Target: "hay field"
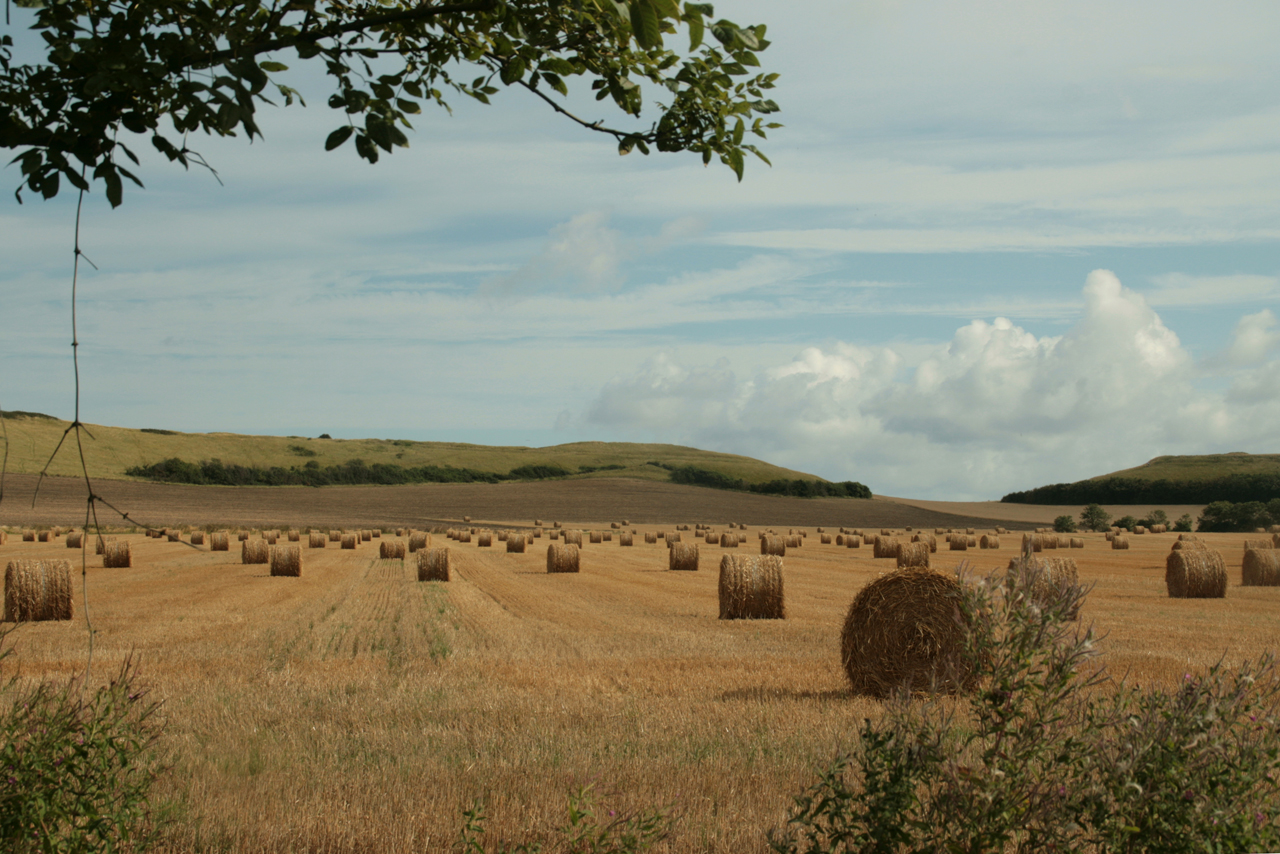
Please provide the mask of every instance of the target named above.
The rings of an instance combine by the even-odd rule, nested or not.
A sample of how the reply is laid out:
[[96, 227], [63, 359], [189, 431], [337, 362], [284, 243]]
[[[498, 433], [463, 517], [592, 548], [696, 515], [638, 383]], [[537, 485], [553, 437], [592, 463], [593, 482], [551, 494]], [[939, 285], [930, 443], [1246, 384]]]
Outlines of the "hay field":
[[[839, 631], [856, 590], [896, 562], [871, 558], [872, 549], [821, 545], [813, 528], [800, 549], [788, 549], [785, 564], [786, 621], [719, 621], [716, 568], [723, 552], [756, 553], [757, 527], [736, 551], [700, 542], [700, 571], [668, 573], [664, 543], [584, 545], [581, 574], [547, 575], [545, 535], [522, 555], [434, 538], [451, 549], [453, 581], [418, 583], [413, 563], [378, 559], [378, 538], [352, 551], [304, 548], [302, 578], [271, 577], [267, 565], [241, 565], [238, 554], [132, 535], [133, 567], [107, 570], [90, 553], [87, 574], [97, 644], [94, 679], [105, 679], [130, 649], [142, 654], [144, 677], [164, 703], [167, 726], [160, 757], [172, 768], [158, 791], [173, 819], [163, 850], [175, 852], [415, 852], [453, 850], [465, 809], [478, 797], [487, 801], [490, 840], [536, 838], [563, 823], [567, 792], [580, 784], [595, 784], [609, 809], [668, 803], [679, 817], [668, 851], [763, 852], [765, 832], [782, 821], [791, 799], [837, 751], [850, 745], [860, 719], [879, 713], [876, 702], [850, 696], [839, 661]], [[1129, 552], [1112, 552], [1100, 535], [1084, 535], [1087, 548], [1057, 552], [1078, 559], [1082, 580], [1096, 585], [1081, 616], [1110, 636], [1101, 644], [1106, 665], [1143, 683], [1172, 682], [1223, 657], [1234, 662], [1280, 645], [1280, 588], [1240, 587], [1243, 534], [1203, 535], [1226, 556], [1230, 582], [1226, 600], [1172, 600], [1164, 592], [1164, 559], [1176, 535], [1134, 536]], [[86, 638], [78, 572], [74, 621], [23, 625], [11, 636], [23, 678], [70, 675], [84, 668]], [[934, 554], [934, 567], [951, 568], [963, 557], [983, 570], [1003, 566], [1014, 553], [1009, 537], [1003, 550]], [[63, 542], [27, 543], [11, 535], [0, 560], [76, 556]]]

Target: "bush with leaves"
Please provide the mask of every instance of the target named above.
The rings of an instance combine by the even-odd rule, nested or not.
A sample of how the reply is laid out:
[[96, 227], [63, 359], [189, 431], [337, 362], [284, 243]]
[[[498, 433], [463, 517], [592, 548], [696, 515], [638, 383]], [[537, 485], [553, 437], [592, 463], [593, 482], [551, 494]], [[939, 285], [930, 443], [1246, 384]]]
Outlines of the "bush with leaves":
[[[567, 854], [629, 854], [646, 851], [669, 836], [673, 821], [668, 810], [654, 808], [633, 812], [608, 811], [602, 824], [595, 801], [595, 792], [592, 786], [583, 786], [569, 796], [567, 823], [559, 830], [559, 840], [550, 850]], [[463, 854], [485, 854], [489, 851], [484, 844], [484, 812], [482, 803], [478, 802], [464, 812], [464, 824], [460, 838], [460, 847]], [[544, 849], [540, 842], [509, 843], [504, 841], [491, 850], [496, 854], [540, 854]]]
[[1183, 514], [1174, 522], [1172, 530], [1176, 532], [1191, 532], [1193, 529], [1193, 520], [1190, 514]]
[[1101, 530], [1107, 527], [1111, 517], [1101, 505], [1094, 503], [1084, 507], [1080, 515], [1080, 520], [1081, 526], [1089, 530], [1096, 531]]
[[1077, 531], [1077, 527], [1073, 516], [1066, 514], [1055, 517], [1054, 524], [1054, 531], [1060, 533], [1073, 533]]
[[[156, 771], [147, 754], [159, 732], [158, 707], [137, 685], [137, 666], [127, 659], [111, 683], [94, 691], [83, 691], [80, 679], [58, 684], [45, 680], [28, 687], [12, 679], [2, 689], [0, 713], [0, 844], [6, 852], [56, 854], [145, 850], [151, 839], [152, 823], [147, 799]], [[4, 650], [1, 660], [12, 652]]]
[[994, 578], [966, 583], [965, 615], [973, 626], [965, 654], [982, 675], [979, 689], [960, 697], [892, 698], [878, 721], [864, 720], [857, 749], [836, 759], [796, 801], [787, 825], [769, 835], [773, 851], [789, 854], [921, 851], [1274, 851], [1280, 836], [1277, 778], [1280, 773], [1280, 681], [1272, 658], [1230, 669], [1220, 664], [1172, 689], [1113, 683], [1094, 661], [1094, 632], [1066, 619], [1082, 602], [1086, 592], [1073, 584], [1033, 595], [1034, 573], [1020, 568], [1002, 582]]

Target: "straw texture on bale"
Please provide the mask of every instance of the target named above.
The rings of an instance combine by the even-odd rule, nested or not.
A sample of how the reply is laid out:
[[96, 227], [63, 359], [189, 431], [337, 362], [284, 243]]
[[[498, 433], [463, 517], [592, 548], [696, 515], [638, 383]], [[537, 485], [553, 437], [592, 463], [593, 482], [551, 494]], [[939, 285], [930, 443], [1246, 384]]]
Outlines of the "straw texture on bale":
[[708, 544], [715, 545], [719, 543], [719, 536], [711, 531], [707, 531], [704, 537], [704, 541]]
[[211, 551], [229, 551], [230, 536], [228, 532], [224, 531], [218, 531], [210, 535], [210, 547]]
[[1166, 587], [1170, 598], [1224, 598], [1227, 586], [1227, 573], [1221, 553], [1215, 550], [1178, 550], [1170, 552], [1166, 560]]
[[1113, 550], [1129, 550], [1129, 542], [1127, 537], [1117, 534], [1112, 538], [1111, 545]]
[[845, 548], [860, 548], [863, 544], [863, 538], [856, 534], [850, 534], [845, 536]]
[[472, 521], [472, 517], [468, 515], [465, 515], [461, 518], [463, 518], [464, 523], [469, 523]]
[[1143, 526], [1136, 526], [1133, 530], [1134, 535], [1144, 535], [1147, 533], [1147, 529]]
[[1116, 535], [1114, 532], [1109, 531], [1105, 533], [1105, 539], [1109, 542], [1113, 541], [1113, 540]]
[[410, 553], [419, 551], [428, 547], [430, 539], [429, 535], [424, 532], [413, 532], [409, 534], [408, 549]]
[[1022, 553], [1033, 552], [1033, 553], [1043, 551], [1043, 538], [1041, 534], [1037, 533], [1023, 535], [1021, 549]]
[[548, 545], [547, 560], [547, 573], [578, 573], [580, 569], [580, 552], [577, 545], [570, 543], [560, 544], [552, 543]]
[[578, 547], [582, 547], [582, 532], [579, 530], [567, 530], [563, 532], [564, 544]]
[[83, 532], [70, 532], [67, 536], [65, 541], [67, 548], [76, 549], [81, 548], [83, 541]]
[[300, 542], [301, 538], [301, 532], [294, 530], [290, 530], [287, 534], [287, 540], [290, 542]]
[[190, 539], [191, 544], [196, 545], [205, 545], [205, 533], [201, 531], [191, 532]]
[[38, 532], [37, 537], [37, 541], [42, 543], [46, 543], [50, 542], [51, 538], [51, 532], [46, 530]]
[[1280, 586], [1280, 550], [1269, 549], [1249, 549], [1244, 552], [1242, 567], [1242, 585], [1247, 586]]
[[719, 545], [723, 548], [737, 548], [740, 543], [740, 539], [737, 533], [723, 533], [719, 539]]
[[602, 536], [603, 542], [612, 542], [612, 533], [609, 531], [603, 531]]
[[783, 577], [783, 559], [775, 556], [724, 555], [721, 559], [719, 577], [719, 618], [723, 620], [732, 619], [785, 619], [785, 601]]
[[993, 534], [984, 534], [981, 538], [979, 544], [981, 549], [1000, 549], [1000, 541], [998, 536]]
[[301, 546], [293, 545], [270, 546], [270, 576], [301, 577], [302, 571]]
[[33, 531], [22, 531], [22, 542], [36, 542], [36, 533]]
[[166, 531], [167, 539], [170, 542], [181, 542], [181, 532], [176, 530]]
[[669, 570], [676, 571], [698, 571], [699, 555], [697, 543], [672, 543], [669, 553]]
[[619, 535], [619, 545], [622, 547], [628, 547], [633, 546], [634, 538], [632, 533], [623, 531]]
[[560, 539], [560, 530], [552, 529], [549, 533], [549, 539], [554, 541]]
[[[1030, 557], [1029, 559], [1019, 558], [1011, 559], [1008, 565], [1007, 585], [1012, 586], [1016, 580], [1020, 581], [1033, 603], [1043, 604], [1049, 601], [1065, 587], [1078, 585], [1078, 568], [1074, 558], [1054, 557]], [[1073, 620], [1078, 619], [1078, 607], [1067, 614], [1067, 618]]]
[[1271, 539], [1246, 539], [1244, 542], [1244, 550], [1257, 549], [1271, 549], [1273, 546]]
[[1162, 524], [1153, 525], [1150, 529], [1151, 533], [1167, 533], [1167, 526]]
[[533, 531], [533, 538], [542, 538], [544, 533], [542, 527], [536, 527]]
[[920, 532], [913, 535], [911, 541], [914, 543], [922, 543], [928, 545], [930, 553], [936, 553], [937, 549], [937, 543], [936, 536], [924, 532]]
[[899, 541], [893, 537], [882, 534], [875, 537], [873, 548], [873, 558], [896, 558], [898, 553]]
[[803, 544], [803, 539], [801, 535], [790, 535], [786, 537], [785, 544], [788, 548], [800, 548]]
[[656, 544], [658, 538], [656, 532], [646, 532], [644, 536], [644, 540], [646, 544]]
[[15, 560], [8, 563], [5, 574], [5, 609], [4, 620], [10, 623], [63, 620], [71, 620], [73, 613], [72, 597], [71, 564], [66, 560]]
[[898, 568], [911, 567], [919, 567], [928, 568], [930, 560], [930, 550], [927, 542], [899, 543], [897, 559]]
[[523, 534], [513, 534], [509, 535], [506, 541], [506, 553], [517, 553], [521, 554], [525, 553], [527, 541]]
[[1184, 540], [1179, 540], [1174, 542], [1172, 546], [1172, 550], [1202, 550], [1207, 548], [1204, 542], [1196, 539]]
[[463, 530], [458, 533], [456, 541], [462, 543], [471, 543], [472, 539], [472, 535], [469, 531]]
[[558, 521], [554, 521], [556, 522], [553, 522], [553, 528], [558, 529], [562, 528], [562, 523]]
[[373, 538], [381, 538], [382, 534], [381, 529], [372, 529], [371, 532]]
[[785, 557], [786, 549], [786, 542], [782, 537], [772, 534], [762, 534], [760, 541], [760, 555], [771, 555], [779, 557]]
[[952, 534], [949, 539], [949, 550], [954, 551], [966, 551], [968, 548], [968, 537], [961, 534]]
[[113, 539], [106, 542], [104, 546], [103, 559], [103, 568], [127, 568], [132, 566], [131, 546], [128, 541], [118, 541]]
[[361, 530], [359, 533], [361, 543], [362, 542], [367, 542], [371, 541], [372, 537], [372, 530]]
[[[825, 545], [832, 544], [832, 536], [829, 534], [822, 533], [824, 534], [820, 534], [820, 543]], [[841, 542], [838, 544], [843, 545], [843, 543]]]
[[603, 534], [599, 531], [592, 530], [589, 534], [589, 542], [592, 544], [599, 544], [603, 542]]
[[323, 533], [314, 531], [309, 533], [308, 538], [308, 547], [314, 549], [318, 548], [322, 549], [326, 547], [328, 542], [328, 537]]
[[508, 538], [509, 532], [505, 530], [500, 530], [496, 536], [499, 542], [505, 542]]
[[330, 530], [328, 533], [328, 538], [330, 542], [341, 542], [342, 536], [342, 532], [338, 530]]
[[848, 609], [841, 636], [842, 663], [854, 694], [883, 698], [898, 690], [920, 692], [937, 690], [951, 692], [971, 688], [972, 678], [962, 655], [967, 628], [961, 615], [963, 591], [957, 579], [927, 569], [909, 568], [888, 573], [867, 584], [856, 596]]
[[242, 543], [242, 564], [268, 564], [270, 557], [270, 546], [263, 540], [247, 540]]
[[476, 534], [476, 543], [477, 547], [491, 547], [492, 543], [492, 533], [488, 531], [484, 531]]
[[249, 540], [249, 532], [245, 531], [238, 532], [238, 541], [243, 542]]
[[380, 559], [398, 559], [403, 560], [406, 556], [406, 545], [404, 541], [400, 540], [396, 540], [382, 539], [379, 545], [379, 553]]
[[428, 581], [450, 581], [449, 549], [445, 547], [421, 549], [417, 555], [418, 578], [419, 582]]
[[358, 534], [351, 533], [353, 534], [342, 534], [340, 542], [340, 548], [344, 550], [355, 550], [359, 541], [359, 537]]

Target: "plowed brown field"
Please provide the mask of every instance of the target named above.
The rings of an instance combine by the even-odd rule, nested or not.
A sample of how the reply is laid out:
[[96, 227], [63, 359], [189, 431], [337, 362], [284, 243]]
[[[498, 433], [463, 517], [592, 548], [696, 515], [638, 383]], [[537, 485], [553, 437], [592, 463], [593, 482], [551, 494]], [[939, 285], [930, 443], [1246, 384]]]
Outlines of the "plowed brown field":
[[[717, 568], [723, 549], [702, 543], [700, 572], [670, 573], [664, 545], [586, 545], [578, 575], [547, 575], [544, 536], [524, 555], [450, 542], [454, 577], [449, 583], [417, 583], [411, 564], [377, 559], [378, 539], [353, 551], [303, 548], [302, 578], [271, 578], [264, 566], [240, 564], [237, 544], [230, 553], [131, 535], [134, 567], [108, 570], [90, 555], [86, 575], [96, 637], [95, 681], [105, 679], [130, 650], [141, 654], [145, 679], [164, 701], [167, 728], [159, 750], [170, 768], [159, 789], [175, 816], [162, 850], [257, 852], [418, 852], [454, 850], [464, 809], [483, 798], [491, 840], [538, 838], [564, 822], [567, 793], [579, 785], [594, 785], [609, 809], [668, 804], [679, 819], [666, 851], [764, 852], [766, 831], [782, 822], [791, 800], [880, 707], [849, 694], [840, 668], [838, 634], [845, 610], [859, 588], [894, 564], [860, 550], [821, 544], [812, 528], [804, 545], [785, 556], [786, 621], [718, 621]], [[1174, 535], [1133, 536], [1131, 551], [1113, 552], [1100, 535], [1085, 535], [1086, 549], [1059, 551], [1078, 560], [1082, 580], [1095, 585], [1082, 616], [1105, 634], [1101, 661], [1143, 683], [1175, 683], [1185, 672], [1256, 656], [1280, 643], [1280, 589], [1239, 587], [1243, 535], [1203, 535], [1226, 556], [1231, 583], [1225, 600], [1170, 600], [1164, 592], [1164, 560]], [[11, 636], [23, 678], [72, 675], [85, 667], [86, 637], [78, 575], [74, 621], [23, 625]], [[1008, 536], [1001, 551], [937, 552], [934, 566], [949, 571], [963, 558], [982, 571], [1002, 567], [1015, 552], [1017, 536]], [[11, 536], [0, 559], [79, 556], [63, 543], [24, 543]], [[740, 550], [754, 553], [758, 529], [751, 528]]]

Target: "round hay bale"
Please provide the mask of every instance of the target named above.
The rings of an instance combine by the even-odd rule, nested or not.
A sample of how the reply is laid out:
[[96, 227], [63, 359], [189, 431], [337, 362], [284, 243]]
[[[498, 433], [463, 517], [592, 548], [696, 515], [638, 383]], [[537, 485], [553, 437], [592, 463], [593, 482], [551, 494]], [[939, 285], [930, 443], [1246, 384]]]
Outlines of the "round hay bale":
[[1167, 526], [1163, 524], [1158, 524], [1150, 527], [1150, 532], [1154, 534], [1167, 533]]
[[1050, 534], [1040, 535], [1040, 539], [1042, 546], [1042, 550], [1056, 550], [1059, 546], [1059, 538], [1055, 535]]
[[669, 571], [697, 571], [699, 559], [698, 547], [696, 543], [685, 544], [677, 542], [672, 544], [669, 553]]
[[340, 548], [344, 550], [355, 550], [359, 541], [359, 537], [358, 534], [352, 533], [350, 534], [342, 534], [340, 542]]
[[401, 540], [382, 539], [379, 544], [379, 553], [380, 559], [397, 559], [404, 560], [406, 556], [406, 543]]
[[1171, 548], [1173, 550], [1203, 550], [1207, 548], [1204, 542], [1197, 539], [1189, 540], [1180, 540], [1174, 542]]
[[646, 532], [644, 536], [644, 540], [646, 544], [656, 544], [658, 537], [657, 532]]
[[589, 542], [592, 544], [599, 544], [603, 542], [603, 534], [599, 531], [594, 530], [589, 533]]
[[1128, 538], [1118, 534], [1113, 537], [1111, 543], [1112, 550], [1128, 550], [1130, 546]]
[[270, 576], [300, 577], [302, 573], [301, 547], [294, 545], [283, 545], [281, 546], [269, 546]]
[[1269, 548], [1265, 549], [1249, 549], [1245, 551], [1242, 564], [1242, 585], [1247, 586], [1280, 586], [1280, 550]]
[[981, 549], [1000, 549], [1000, 541], [998, 536], [993, 534], [984, 534], [981, 538], [979, 544]]
[[785, 544], [787, 548], [800, 548], [803, 544], [803, 539], [801, 535], [790, 535], [786, 537]]
[[1136, 526], [1133, 530], [1134, 535], [1144, 535], [1149, 532], [1147, 530], [1144, 526]]
[[968, 538], [964, 535], [956, 534], [950, 536], [949, 545], [949, 551], [966, 551], [968, 548]]
[[927, 542], [908, 542], [899, 544], [897, 559], [898, 568], [911, 567], [921, 567], [928, 568], [930, 560], [930, 550]]
[[218, 531], [210, 535], [210, 547], [211, 551], [229, 551], [230, 536], [228, 531]]
[[937, 691], [952, 692], [969, 689], [974, 681], [962, 654], [967, 626], [962, 615], [963, 590], [955, 578], [926, 569], [908, 568], [886, 573], [863, 587], [849, 607], [841, 635], [842, 663], [854, 694], [883, 698], [898, 690], [917, 692]]
[[270, 559], [270, 546], [263, 540], [247, 540], [242, 542], [242, 564], [268, 564]]
[[924, 532], [920, 532], [913, 535], [912, 542], [926, 544], [929, 548], [930, 553], [936, 553], [937, 549], [937, 543], [936, 536]]
[[382, 538], [382, 529], [371, 529], [371, 534], [373, 538]]
[[873, 548], [873, 558], [892, 558], [896, 559], [898, 553], [899, 541], [894, 537], [882, 534], [875, 537]]
[[1069, 547], [1072, 549], [1083, 549], [1085, 545], [1085, 542], [1083, 538], [1076, 537], [1069, 539]]
[[491, 547], [493, 537], [492, 532], [486, 530], [481, 532], [476, 535], [476, 543], [477, 547], [484, 548]]
[[542, 527], [535, 527], [533, 531], [533, 538], [542, 538], [544, 533]]
[[620, 523], [615, 521], [610, 523], [612, 529], [616, 530], [620, 528]]
[[322, 549], [326, 547], [328, 540], [327, 536], [323, 532], [311, 531], [308, 536], [308, 546], [312, 549]]
[[560, 531], [555, 529], [551, 529], [548, 535], [550, 540], [555, 541], [560, 539]]
[[1116, 535], [1114, 532], [1109, 531], [1104, 534], [1106, 541], [1111, 542]]
[[[832, 544], [832, 536], [829, 534], [822, 533], [824, 534], [820, 534], [820, 544], [827, 545]], [[840, 545], [844, 545], [841, 541]]]
[[1271, 549], [1273, 546], [1271, 539], [1245, 539], [1243, 546], [1244, 550], [1257, 549]]
[[328, 538], [330, 542], [336, 542], [340, 543], [342, 538], [342, 532], [339, 530], [330, 530], [328, 533]]
[[464, 515], [462, 518], [464, 522], [469, 524], [472, 520], [472, 517], [468, 515]]
[[1030, 552], [1035, 553], [1043, 550], [1044, 545], [1042, 536], [1038, 533], [1024, 533], [1022, 538], [1021, 551], [1023, 554]]
[[760, 541], [760, 555], [771, 555], [779, 557], [785, 557], [786, 549], [786, 542], [782, 537], [772, 534], [762, 534]]
[[190, 536], [190, 541], [192, 545], [205, 545], [205, 532], [199, 531], [193, 531]]
[[634, 538], [632, 533], [624, 531], [619, 534], [619, 543], [620, 547], [629, 547], [633, 546]]
[[450, 581], [449, 549], [446, 547], [422, 548], [417, 554], [417, 570], [419, 582], [432, 581]]
[[723, 548], [737, 548], [741, 541], [737, 533], [723, 533], [719, 539], [719, 545]]
[[168, 542], [181, 542], [181, 532], [177, 530], [166, 530], [166, 537]]
[[506, 543], [506, 553], [516, 553], [521, 554], [525, 553], [527, 541], [523, 534], [513, 534], [508, 536]]
[[707, 531], [704, 537], [704, 541], [708, 544], [713, 545], [717, 545], [720, 539], [718, 535], [711, 531]]
[[504, 530], [499, 530], [496, 535], [497, 540], [501, 542], [505, 542], [508, 538], [511, 532]]
[[72, 549], [80, 549], [84, 541], [82, 532], [73, 531], [68, 534], [65, 540], [67, 548]]
[[287, 540], [290, 542], [300, 542], [301, 538], [301, 533], [295, 530], [291, 530], [287, 532]]
[[238, 541], [243, 542], [247, 541], [249, 538], [249, 532], [245, 531], [239, 531], [237, 537], [238, 535]]
[[[1033, 603], [1042, 605], [1058, 595], [1064, 586], [1078, 586], [1078, 568], [1074, 558], [1056, 557], [1031, 558], [1025, 559], [1020, 557], [1009, 560], [1006, 586], [1012, 587], [1016, 580], [1020, 580]], [[1074, 620], [1078, 619], [1078, 605], [1066, 615], [1067, 619]]]
[[845, 534], [838, 534], [835, 539], [835, 544], [838, 546], [843, 546], [845, 539]]
[[602, 531], [602, 538], [603, 542], [612, 542], [612, 533], [609, 531]]
[[562, 523], [558, 521], [554, 521], [556, 522], [553, 522], [553, 528], [557, 529], [561, 529], [562, 527]]
[[776, 556], [723, 555], [720, 563], [719, 584], [719, 619], [785, 619], [785, 600], [783, 580], [783, 559]]
[[16, 560], [8, 562], [5, 574], [5, 607], [4, 620], [11, 623], [45, 621], [70, 620], [73, 614], [71, 571], [71, 563], [66, 560]]
[[845, 536], [845, 548], [860, 548], [863, 544], [863, 538], [856, 534], [850, 534]]
[[37, 541], [42, 543], [46, 543], [50, 542], [51, 538], [51, 532], [47, 530], [37, 532]]
[[552, 543], [548, 545], [547, 558], [547, 573], [580, 573], [580, 551], [578, 545], [570, 543], [560, 544]]
[[739, 529], [744, 531], [747, 530], [747, 524], [745, 523], [740, 523], [738, 527]]
[[430, 535], [424, 532], [410, 532], [408, 540], [408, 551], [411, 553], [419, 551], [428, 547], [430, 543]]
[[564, 545], [572, 545], [578, 548], [582, 548], [582, 531], [578, 530], [564, 530], [563, 535]]
[[463, 530], [458, 533], [456, 541], [460, 543], [471, 543], [472, 539], [472, 535], [470, 531]]
[[622, 527], [623, 526], [630, 526], [631, 524], [630, 520], [624, 518], [621, 522]]
[[131, 546], [128, 541], [119, 541], [112, 539], [105, 543], [103, 555], [103, 568], [127, 568], [132, 566]]
[[1166, 560], [1166, 587], [1170, 598], [1225, 598], [1227, 583], [1225, 563], [1219, 551], [1206, 549], [1202, 550], [1171, 550]]

